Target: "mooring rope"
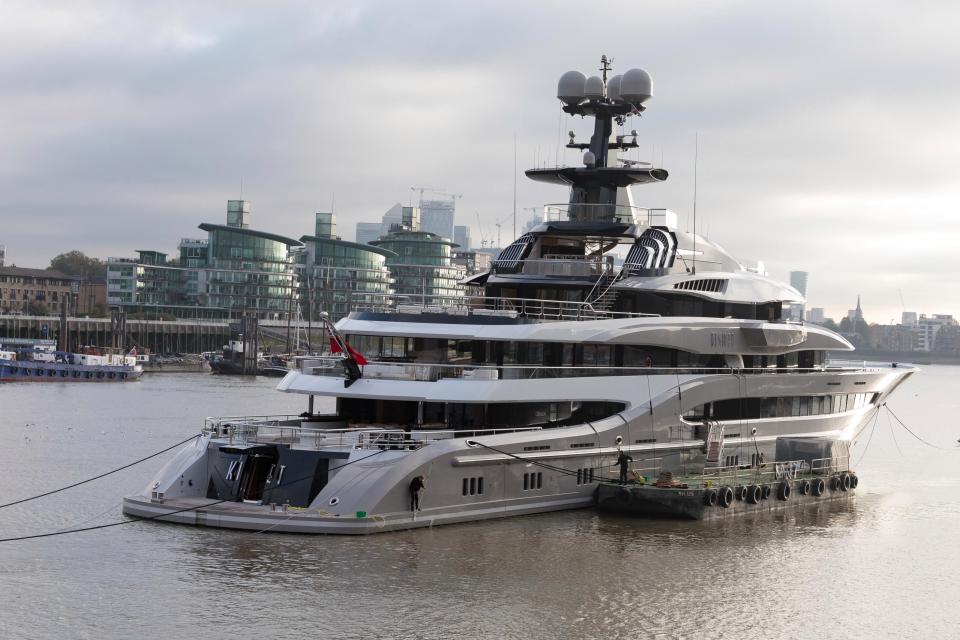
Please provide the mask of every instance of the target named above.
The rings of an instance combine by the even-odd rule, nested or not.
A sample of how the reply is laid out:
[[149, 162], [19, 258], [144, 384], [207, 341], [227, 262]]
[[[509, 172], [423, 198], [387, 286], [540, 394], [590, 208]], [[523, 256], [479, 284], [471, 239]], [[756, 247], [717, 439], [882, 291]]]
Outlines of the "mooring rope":
[[909, 434], [922, 443], [932, 448], [949, 451], [957, 451], [958, 449], [954, 448], [944, 447], [931, 443], [921, 437], [911, 430], [889, 407], [885, 401], [882, 406], [886, 408], [889, 413]]
[[158, 456], [186, 443], [195, 438], [199, 437], [202, 434], [194, 434], [188, 438], [159, 451], [140, 459], [117, 468], [81, 481], [39, 494], [4, 504], [0, 505], [0, 509], [20, 504], [51, 495], [91, 482], [110, 475], [129, 468]]
[[[227, 502], [235, 502], [235, 498], [231, 497], [173, 511], [150, 516], [130, 516], [131, 519], [87, 527], [75, 528], [44, 533], [4, 538], [0, 538], [0, 543], [46, 538], [83, 532], [111, 528], [136, 522], [156, 520], [178, 514], [206, 508]], [[384, 452], [384, 450], [380, 450], [374, 453], [329, 469], [328, 471], [339, 469], [368, 459]], [[313, 479], [316, 475], [312, 474], [287, 483], [286, 486]], [[181, 444], [188, 442], [189, 438]]]

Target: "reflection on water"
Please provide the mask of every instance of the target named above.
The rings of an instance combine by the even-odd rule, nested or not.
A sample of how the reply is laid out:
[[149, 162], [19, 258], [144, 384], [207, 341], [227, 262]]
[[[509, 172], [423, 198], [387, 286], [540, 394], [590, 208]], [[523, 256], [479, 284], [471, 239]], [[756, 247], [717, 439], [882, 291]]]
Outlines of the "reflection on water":
[[[3, 638], [255, 637], [568, 638], [763, 638], [814, 635], [821, 637], [950, 637], [960, 622], [953, 596], [960, 559], [956, 537], [960, 529], [960, 451], [931, 451], [880, 419], [860, 471], [861, 483], [856, 499], [764, 516], [709, 522], [641, 521], [582, 510], [357, 538], [259, 534], [190, 528], [142, 522], [96, 532], [0, 546], [1, 629]], [[0, 384], [0, 436], [6, 453], [0, 503], [66, 483], [151, 453], [198, 430], [205, 415], [302, 412], [302, 400], [272, 391], [275, 381], [197, 375], [155, 376], [130, 385]], [[119, 519], [119, 498], [144, 486], [162, 458], [70, 492], [0, 511], [0, 535], [14, 535]], [[917, 433], [936, 443], [953, 444], [960, 428], [936, 420], [954, 399], [960, 368], [930, 367], [904, 385], [891, 406]]]

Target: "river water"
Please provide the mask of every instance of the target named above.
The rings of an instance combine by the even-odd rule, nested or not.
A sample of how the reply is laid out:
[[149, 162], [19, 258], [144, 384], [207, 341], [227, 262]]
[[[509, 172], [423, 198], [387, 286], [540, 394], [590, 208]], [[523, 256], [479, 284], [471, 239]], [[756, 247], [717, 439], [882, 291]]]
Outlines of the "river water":
[[[946, 638], [960, 635], [960, 448], [960, 367], [928, 366], [899, 389], [889, 406], [920, 436], [947, 449], [926, 447], [881, 414], [868, 447], [864, 436], [853, 454], [861, 479], [856, 498], [849, 503], [766, 518], [733, 519], [723, 523], [643, 522], [581, 510], [364, 537], [316, 537], [223, 531], [141, 522], [91, 532], [0, 544], [0, 636], [4, 638], [587, 638]], [[124, 384], [0, 383], [0, 504], [97, 474], [156, 451], [198, 432], [204, 416], [301, 412], [303, 398], [274, 392], [275, 379], [244, 379], [203, 374], [148, 374], [141, 382]], [[0, 510], [0, 538], [120, 521], [120, 499], [143, 488], [167, 455], [96, 482], [40, 500]]]

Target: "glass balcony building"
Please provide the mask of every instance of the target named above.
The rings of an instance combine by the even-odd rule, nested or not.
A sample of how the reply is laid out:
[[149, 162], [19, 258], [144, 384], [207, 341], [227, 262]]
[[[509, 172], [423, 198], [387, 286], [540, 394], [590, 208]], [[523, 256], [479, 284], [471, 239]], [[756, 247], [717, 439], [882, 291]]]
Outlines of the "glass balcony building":
[[208, 233], [208, 261], [204, 276], [205, 285], [198, 294], [200, 305], [226, 309], [229, 317], [237, 317], [245, 313], [255, 313], [260, 319], [284, 319], [297, 308], [297, 285], [294, 267], [290, 252], [291, 248], [303, 246], [301, 242], [287, 237], [246, 228], [204, 223], [198, 227]]
[[450, 240], [428, 232], [399, 228], [395, 228], [370, 245], [394, 253], [386, 262], [394, 281], [395, 292], [400, 295], [431, 297], [463, 297], [465, 288], [459, 283], [465, 276], [465, 267], [452, 262], [452, 251], [457, 245]]
[[338, 237], [318, 236], [302, 236], [305, 250], [302, 254], [302, 269], [300, 277], [300, 300], [302, 315], [310, 321], [315, 320], [320, 312], [327, 312], [333, 321], [346, 317], [356, 304], [382, 303], [386, 295], [392, 293], [392, 279], [386, 261], [397, 256], [390, 251], [379, 247], [340, 240]]

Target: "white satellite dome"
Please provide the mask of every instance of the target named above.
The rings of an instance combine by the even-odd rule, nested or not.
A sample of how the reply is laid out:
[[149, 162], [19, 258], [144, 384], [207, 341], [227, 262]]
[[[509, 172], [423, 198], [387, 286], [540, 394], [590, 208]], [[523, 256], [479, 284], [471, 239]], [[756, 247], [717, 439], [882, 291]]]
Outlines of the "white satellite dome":
[[604, 93], [603, 80], [597, 76], [592, 76], [587, 78], [584, 85], [583, 93], [586, 98], [598, 98], [603, 97]]
[[620, 95], [623, 100], [633, 104], [641, 104], [650, 98], [652, 94], [652, 82], [648, 73], [641, 69], [631, 69], [624, 73], [620, 85]]
[[558, 84], [557, 97], [567, 105], [572, 106], [579, 104], [584, 99], [584, 90], [586, 79], [585, 75], [577, 71], [568, 71], [561, 76]]
[[621, 75], [617, 75], [607, 81], [607, 97], [614, 102], [619, 102], [622, 100], [621, 95], [621, 84], [623, 76]]

